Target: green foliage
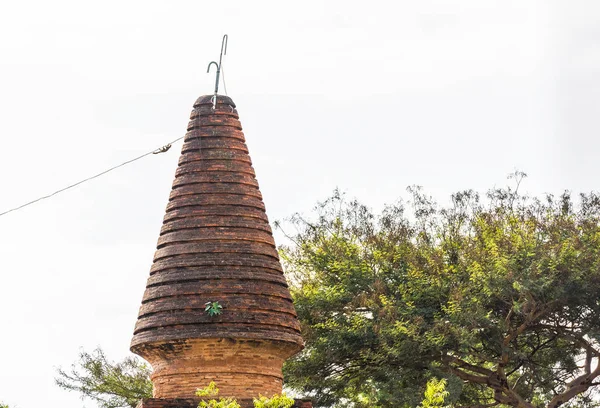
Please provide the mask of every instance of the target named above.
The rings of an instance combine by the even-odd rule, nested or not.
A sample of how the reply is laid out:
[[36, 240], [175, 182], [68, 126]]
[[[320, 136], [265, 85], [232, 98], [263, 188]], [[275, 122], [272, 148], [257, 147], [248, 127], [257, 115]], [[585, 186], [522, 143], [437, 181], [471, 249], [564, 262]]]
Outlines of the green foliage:
[[234, 398], [223, 398], [215, 399], [218, 397], [219, 391], [215, 383], [211, 381], [209, 385], [203, 389], [199, 389], [195, 392], [197, 396], [203, 398], [212, 398], [208, 400], [203, 400], [199, 402], [198, 408], [241, 408]]
[[459, 406], [496, 404], [519, 407], [558, 407], [592, 392], [600, 381], [597, 364], [600, 353], [600, 198], [596, 193], [582, 194], [576, 202], [567, 191], [559, 197], [549, 195], [537, 200], [516, 191], [524, 175], [516, 173], [517, 188], [492, 189], [483, 200], [471, 190], [454, 194], [450, 205], [440, 206], [418, 188], [411, 188], [412, 200], [389, 206], [378, 216], [357, 201], [348, 201], [339, 193], [317, 206], [314, 217], [293, 216], [289, 221], [297, 232], [289, 237], [293, 244], [280, 249], [307, 348], [285, 364], [284, 370], [286, 385], [312, 396], [317, 407], [415, 407], [420, 403], [429, 378], [448, 378], [446, 404]]
[[291, 408], [295, 403], [294, 399], [288, 397], [284, 394], [280, 395], [275, 395], [270, 398], [264, 396], [260, 396], [257, 400], [256, 397], [253, 401], [254, 408]]
[[[216, 399], [220, 393], [215, 382], [213, 380], [207, 387], [197, 390], [196, 395], [201, 398], [211, 398], [208, 400], [202, 400], [199, 404], [199, 408], [240, 408], [240, 406], [234, 398], [222, 398]], [[294, 404], [294, 399], [288, 397], [284, 394], [280, 395], [275, 395], [271, 398], [261, 396], [252, 400], [255, 408], [291, 408]]]
[[222, 313], [222, 305], [220, 305], [218, 301], [212, 302], [209, 302], [211, 301], [205, 303], [205, 311], [210, 317], [218, 315]]
[[196, 396], [203, 398], [208, 397], [214, 397], [218, 396], [219, 392], [219, 390], [216, 385], [215, 381], [211, 381], [208, 386], [202, 389], [198, 389], [196, 392]]
[[9, 408], [9, 407], [8, 405], [1, 402], [0, 403], [0, 408]]
[[129, 357], [118, 363], [109, 361], [101, 349], [97, 348], [92, 354], [82, 351], [79, 355], [79, 361], [73, 364], [69, 373], [61, 368], [57, 370], [58, 376], [54, 379], [57, 385], [66, 390], [80, 392], [82, 399], [89, 398], [97, 402], [100, 408], [109, 408], [128, 407], [135, 408], [140, 399], [152, 397], [152, 384], [149, 377], [151, 371], [148, 366], [135, 357]]
[[443, 408], [447, 407], [444, 403], [446, 398], [448, 397], [449, 393], [446, 389], [447, 380], [443, 379], [439, 380], [434, 377], [427, 382], [426, 387], [424, 394], [424, 398], [419, 408]]

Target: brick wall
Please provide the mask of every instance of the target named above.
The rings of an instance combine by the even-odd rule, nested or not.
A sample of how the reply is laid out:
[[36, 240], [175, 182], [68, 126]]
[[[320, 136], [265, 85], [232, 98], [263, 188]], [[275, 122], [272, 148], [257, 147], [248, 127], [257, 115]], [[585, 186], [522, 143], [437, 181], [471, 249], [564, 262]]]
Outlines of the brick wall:
[[284, 361], [293, 351], [291, 343], [249, 339], [207, 339], [192, 339], [175, 342], [165, 342], [162, 347], [155, 344], [143, 354], [152, 365], [153, 371], [151, 378], [154, 385], [154, 398], [190, 398], [194, 396], [197, 389], [206, 387], [212, 380], [216, 383], [222, 396], [232, 396], [239, 399], [250, 399], [259, 395], [281, 394], [283, 381], [282, 366]]

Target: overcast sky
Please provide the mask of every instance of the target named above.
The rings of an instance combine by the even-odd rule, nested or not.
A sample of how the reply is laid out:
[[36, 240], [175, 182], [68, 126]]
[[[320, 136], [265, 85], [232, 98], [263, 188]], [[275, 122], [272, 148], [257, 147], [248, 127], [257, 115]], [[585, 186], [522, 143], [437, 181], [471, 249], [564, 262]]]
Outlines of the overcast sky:
[[[223, 62], [228, 93], [236, 102], [270, 220], [281, 219], [297, 211], [308, 212], [317, 200], [325, 199], [336, 186], [376, 208], [406, 195], [406, 186], [419, 184], [440, 201], [456, 190], [471, 188], [481, 191], [505, 184], [507, 173], [519, 168], [530, 175], [522, 187], [531, 193], [598, 190], [600, 97], [600, 3], [592, 1], [422, 1], [301, 1], [292, 3], [281, 1], [38, 1], [0, 2], [0, 212], [153, 149], [184, 134], [194, 99], [213, 90], [214, 74], [205, 74], [208, 61], [218, 59], [222, 34], [229, 33], [229, 48]], [[179, 142], [168, 153], [149, 157], [51, 199], [0, 218], [0, 399], [13, 407], [83, 407], [77, 395], [58, 389], [53, 382], [56, 367], [75, 362], [80, 348], [91, 351], [100, 344], [113, 360], [126, 357], [181, 146]]]

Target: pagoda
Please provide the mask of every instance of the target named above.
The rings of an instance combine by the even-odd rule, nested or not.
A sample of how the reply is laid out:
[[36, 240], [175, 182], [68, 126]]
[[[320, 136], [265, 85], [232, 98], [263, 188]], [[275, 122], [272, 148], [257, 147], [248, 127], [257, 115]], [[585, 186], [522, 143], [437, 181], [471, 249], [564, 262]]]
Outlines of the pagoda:
[[[154, 398], [141, 401], [140, 406], [162, 408], [197, 406], [195, 391], [214, 381], [220, 390], [220, 396], [234, 397], [244, 406], [260, 395], [269, 397], [282, 392], [282, 365], [285, 360], [303, 348], [300, 327], [280, 262], [236, 108], [231, 98], [219, 94], [199, 97], [193, 107], [164, 219], [131, 344], [131, 351], [146, 359], [153, 367]], [[297, 401], [296, 406], [311, 407], [310, 403]]]

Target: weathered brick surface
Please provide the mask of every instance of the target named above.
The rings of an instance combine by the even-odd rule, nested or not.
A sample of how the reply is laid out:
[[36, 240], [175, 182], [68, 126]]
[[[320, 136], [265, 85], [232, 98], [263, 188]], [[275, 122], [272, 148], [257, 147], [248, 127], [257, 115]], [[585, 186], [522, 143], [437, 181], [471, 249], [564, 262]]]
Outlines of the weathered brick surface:
[[[130, 349], [149, 361], [153, 367], [154, 399], [143, 402], [145, 408], [172, 408], [168, 401], [182, 401], [193, 396], [196, 389], [205, 387], [210, 381], [215, 381], [223, 394], [249, 400], [254, 396], [280, 393], [282, 386], [281, 368], [284, 360], [303, 348], [299, 325], [279, 259], [235, 105], [229, 97], [219, 96], [216, 110], [212, 109], [210, 96], [198, 98], [194, 105], [158, 242]], [[221, 315], [210, 317], [204, 311], [204, 304], [216, 300], [224, 307]]]
[[221, 395], [239, 398], [251, 398], [260, 395], [273, 395], [281, 392], [283, 379], [281, 369], [284, 359], [296, 350], [295, 346], [289, 342], [251, 339], [213, 338], [202, 338], [198, 339], [173, 340], [139, 346], [138, 351], [153, 365], [152, 381], [154, 385], [154, 396], [162, 398], [188, 398], [193, 397], [197, 389], [206, 387], [211, 381], [215, 381], [221, 391]]

